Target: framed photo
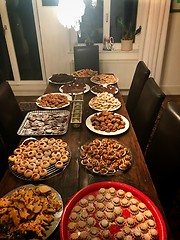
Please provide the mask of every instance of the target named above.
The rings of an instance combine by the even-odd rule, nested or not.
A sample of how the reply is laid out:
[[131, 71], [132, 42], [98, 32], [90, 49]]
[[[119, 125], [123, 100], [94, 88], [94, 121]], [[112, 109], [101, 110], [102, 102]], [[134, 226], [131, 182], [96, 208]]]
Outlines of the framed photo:
[[171, 0], [171, 12], [180, 12], [180, 0]]

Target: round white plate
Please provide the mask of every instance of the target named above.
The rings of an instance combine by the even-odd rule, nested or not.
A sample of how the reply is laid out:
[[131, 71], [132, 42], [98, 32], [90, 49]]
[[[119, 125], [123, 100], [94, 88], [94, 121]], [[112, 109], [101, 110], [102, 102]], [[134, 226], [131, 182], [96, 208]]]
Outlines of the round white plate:
[[[73, 82], [75, 80], [73, 79], [69, 81], [65, 81], [57, 82], [51, 80], [51, 79], [53, 75], [49, 77], [48, 80], [50, 83], [58, 85], [69, 83]], [[71, 75], [70, 73], [69, 75]]]
[[[47, 239], [54, 231], [58, 225], [60, 221], [63, 210], [63, 205], [62, 206], [62, 207], [60, 211], [55, 213], [54, 215], [54, 219], [50, 225], [46, 230], [46, 236], [42, 237], [43, 240]], [[28, 185], [23, 185], [14, 189], [6, 194], [4, 197], [9, 196], [10, 196], [17, 190], [23, 187], [27, 188], [25, 189], [35, 188], [42, 185], [46, 185], [44, 184], [35, 185], [31, 184], [26, 184]], [[56, 193], [56, 200], [61, 200], [63, 204], [62, 198], [60, 194], [53, 188], [49, 186], [47, 186], [51, 188], [51, 192], [54, 193]], [[32, 238], [35, 240], [37, 239]]]
[[[121, 114], [121, 116], [123, 120], [125, 123], [125, 128], [118, 130], [114, 132], [107, 132], [94, 129], [94, 125], [93, 127], [91, 120], [91, 116], [92, 117], [96, 114], [93, 114], [89, 116], [86, 120], [86, 125], [92, 132], [102, 135], [113, 136], [121, 134], [127, 131], [129, 127], [129, 121], [123, 116]], [[115, 113], [115, 115], [120, 115], [120, 114]]]
[[51, 93], [47, 94], [40, 96], [37, 100], [41, 100], [42, 97], [50, 95], [62, 95], [67, 96], [67, 97], [69, 101], [68, 103], [63, 105], [64, 106], [58, 107], [53, 107], [55, 108], [51, 107], [44, 107], [42, 106], [36, 101], [36, 105], [41, 108], [44, 109], [51, 110], [60, 109], [70, 105], [71, 100], [72, 102], [72, 98], [69, 94], [61, 93]]
[[[90, 90], [90, 86], [86, 84], [85, 85], [84, 93], [86, 93]], [[63, 86], [65, 85], [62, 85], [59, 89], [60, 92], [63, 93]], [[74, 95], [78, 95], [82, 93], [80, 92], [76, 93], [73, 93]], [[67, 93], [70, 94], [71, 94], [71, 93]]]

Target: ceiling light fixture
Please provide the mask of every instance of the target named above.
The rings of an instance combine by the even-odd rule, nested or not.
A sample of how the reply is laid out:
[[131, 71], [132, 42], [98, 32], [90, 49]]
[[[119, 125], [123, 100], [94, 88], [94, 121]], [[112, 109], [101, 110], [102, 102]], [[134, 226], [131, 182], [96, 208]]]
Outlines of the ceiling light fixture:
[[85, 5], [83, 0], [59, 0], [58, 9], [58, 18], [61, 24], [65, 27], [70, 28], [74, 28], [76, 32], [80, 30], [80, 25], [81, 19], [84, 14], [85, 9]]

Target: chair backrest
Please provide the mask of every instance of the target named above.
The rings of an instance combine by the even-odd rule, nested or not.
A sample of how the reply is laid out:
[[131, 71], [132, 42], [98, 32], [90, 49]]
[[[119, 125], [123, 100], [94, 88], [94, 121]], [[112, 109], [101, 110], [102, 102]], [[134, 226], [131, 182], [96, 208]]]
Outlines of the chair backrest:
[[99, 47], [98, 45], [94, 45], [92, 46], [74, 46], [74, 61], [75, 71], [82, 69], [90, 69], [98, 71], [99, 74]]
[[7, 148], [8, 148], [9, 152], [13, 150], [17, 145], [19, 141], [20, 137], [17, 134], [18, 129], [23, 120], [23, 115], [21, 111], [17, 101], [11, 88], [8, 82], [6, 81], [5, 81], [0, 84], [0, 133], [2, 137]]
[[[172, 198], [175, 193], [177, 188], [179, 188], [179, 184], [180, 180], [179, 176], [180, 162], [180, 102], [168, 102], [166, 106], [162, 108], [162, 110], [158, 124], [147, 149], [145, 157], [149, 170], [158, 193], [162, 202], [164, 199], [167, 205], [168, 199], [166, 198]], [[170, 186], [167, 191], [167, 185]]]
[[130, 118], [134, 112], [135, 107], [140, 95], [145, 83], [147, 80], [150, 74], [150, 71], [146, 65], [143, 61], [139, 61], [136, 67], [132, 81], [129, 92], [126, 103], [126, 107]]
[[5, 147], [1, 134], [0, 137], [0, 167], [1, 165], [0, 170], [0, 181], [3, 176], [8, 166], [8, 156], [6, 151], [6, 147]]
[[137, 137], [142, 150], [144, 152], [150, 136], [155, 122], [157, 117], [163, 101], [165, 97], [165, 95], [156, 83], [153, 78], [149, 78], [145, 83], [145, 84], [142, 91], [136, 106], [134, 110], [134, 113], [131, 118], [131, 121]]

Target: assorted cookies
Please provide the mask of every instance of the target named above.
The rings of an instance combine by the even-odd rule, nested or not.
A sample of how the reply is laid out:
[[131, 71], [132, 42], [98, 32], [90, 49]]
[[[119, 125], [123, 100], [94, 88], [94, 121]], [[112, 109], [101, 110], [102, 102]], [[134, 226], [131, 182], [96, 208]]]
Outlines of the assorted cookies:
[[53, 74], [49, 79], [50, 82], [52, 83], [59, 84], [63, 84], [68, 83], [74, 81], [74, 77], [73, 76], [68, 74], [61, 73], [59, 74]]
[[112, 74], [98, 74], [100, 75], [96, 75], [91, 78], [91, 81], [94, 83], [102, 85], [114, 84], [118, 82], [118, 78]]
[[120, 170], [123, 171], [127, 170], [130, 167], [132, 163], [132, 157], [130, 152], [129, 149], [119, 142], [113, 139], [106, 138], [100, 139], [97, 138], [92, 141], [82, 146], [81, 145], [80, 159], [81, 163], [85, 168], [93, 173], [103, 175], [107, 175], [114, 174]]
[[119, 92], [117, 91], [119, 91], [117, 87], [113, 85], [109, 85], [105, 86], [101, 85], [95, 85], [91, 87], [91, 92], [95, 94], [105, 92], [107, 92], [114, 95], [115, 94]]
[[124, 120], [123, 120], [121, 115], [113, 112], [105, 111], [103, 111], [99, 113], [95, 113], [90, 119], [91, 123], [95, 130], [109, 132], [115, 132], [117, 131], [125, 128], [125, 124]]
[[44, 137], [39, 140], [30, 141], [26, 144], [22, 144], [14, 150], [14, 154], [9, 156], [8, 160], [9, 160], [10, 167], [15, 175], [21, 178], [30, 180], [35, 181], [43, 179], [65, 168], [70, 160], [70, 152], [67, 143], [61, 139], [49, 138]]
[[99, 111], [112, 111], [116, 110], [121, 107], [121, 103], [118, 98], [116, 98], [112, 95], [114, 94], [110, 94], [106, 92], [102, 92], [104, 93], [98, 93], [97, 96], [93, 97], [89, 102], [89, 106], [93, 109]]
[[117, 240], [124, 239], [128, 239], [132, 240], [137, 239], [145, 239], [152, 240], [159, 239], [157, 223], [152, 213], [145, 203], [140, 200], [129, 191], [125, 191], [122, 189], [116, 189], [112, 186], [113, 187], [102, 187], [97, 190], [86, 195], [81, 197], [80, 200], [73, 205], [69, 214], [67, 224], [67, 229], [68, 239], [88, 239], [86, 240], [95, 239], [112, 239]]
[[82, 69], [75, 71], [72, 73], [73, 77], [90, 77], [94, 76], [98, 74], [98, 71], [97, 71], [90, 69]]
[[[63, 203], [61, 197], [55, 190], [50, 187], [46, 185], [40, 185], [36, 187], [33, 185], [25, 185], [15, 190], [7, 196], [0, 198], [0, 235], [2, 239], [45, 239], [47, 231], [52, 225], [55, 218], [56, 213], [60, 216], [63, 209]], [[57, 215], [56, 220], [57, 222]]]

